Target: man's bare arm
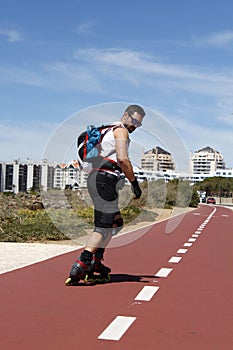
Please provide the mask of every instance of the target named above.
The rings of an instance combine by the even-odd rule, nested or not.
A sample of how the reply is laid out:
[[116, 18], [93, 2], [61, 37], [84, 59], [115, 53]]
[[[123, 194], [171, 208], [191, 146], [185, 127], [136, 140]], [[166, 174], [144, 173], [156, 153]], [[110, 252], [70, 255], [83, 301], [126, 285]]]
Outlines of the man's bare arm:
[[123, 172], [130, 182], [134, 181], [136, 179], [135, 178], [132, 165], [130, 160], [128, 156], [128, 133], [127, 129], [122, 128], [118, 128], [114, 130], [114, 134], [116, 142], [116, 154], [118, 162]]

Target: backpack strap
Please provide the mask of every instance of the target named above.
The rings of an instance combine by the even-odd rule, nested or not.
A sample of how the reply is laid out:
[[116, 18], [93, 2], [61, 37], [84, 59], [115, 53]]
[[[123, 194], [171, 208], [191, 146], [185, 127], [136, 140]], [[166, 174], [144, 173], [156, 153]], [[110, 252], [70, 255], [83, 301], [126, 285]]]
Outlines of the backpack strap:
[[[100, 162], [104, 165], [99, 167], [94, 167], [93, 170], [101, 171], [105, 171], [105, 170], [109, 171], [113, 171], [113, 172], [117, 170], [118, 171], [121, 173], [122, 173], [122, 171], [120, 167], [118, 166], [117, 162], [107, 157], [102, 157], [100, 156], [103, 162]], [[120, 124], [114, 124], [106, 126], [107, 129], [103, 134], [101, 138], [101, 142], [103, 138], [111, 129], [113, 130], [124, 127], [122, 123], [118, 123]], [[115, 152], [115, 149], [113, 152], [109, 154], [109, 156]]]

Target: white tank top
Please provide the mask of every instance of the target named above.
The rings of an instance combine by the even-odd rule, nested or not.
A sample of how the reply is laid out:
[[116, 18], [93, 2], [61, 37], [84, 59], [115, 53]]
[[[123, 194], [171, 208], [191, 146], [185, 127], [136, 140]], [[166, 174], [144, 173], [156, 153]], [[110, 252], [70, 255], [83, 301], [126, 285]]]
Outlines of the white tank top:
[[[113, 127], [108, 131], [107, 131], [102, 140], [101, 144], [101, 148], [100, 155], [103, 157], [109, 158], [114, 161], [117, 162], [116, 151], [115, 139], [114, 135], [114, 131], [115, 127]], [[118, 121], [111, 124], [111, 125], [120, 126], [124, 128], [125, 128], [123, 124], [122, 123]], [[127, 146], [129, 146], [129, 139], [128, 142]], [[103, 134], [105, 131], [107, 130], [103, 130]]]

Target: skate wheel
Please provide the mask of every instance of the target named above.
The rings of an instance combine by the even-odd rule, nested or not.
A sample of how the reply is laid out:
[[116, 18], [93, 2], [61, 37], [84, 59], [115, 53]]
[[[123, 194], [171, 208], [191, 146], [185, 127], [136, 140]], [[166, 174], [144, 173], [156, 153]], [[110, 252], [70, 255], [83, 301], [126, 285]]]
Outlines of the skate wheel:
[[89, 281], [88, 274], [86, 274], [84, 279], [84, 283], [88, 283]]
[[68, 286], [74, 286], [78, 285], [79, 279], [76, 281], [71, 281], [73, 280], [69, 277], [65, 282], [65, 285]]
[[101, 278], [97, 279], [98, 283], [105, 283], [109, 282], [111, 277], [110, 277], [109, 273], [108, 275], [103, 277], [103, 275]]
[[106, 282], [109, 282], [111, 278], [109, 273], [105, 279]]
[[87, 274], [86, 274], [84, 279], [84, 283], [86, 284], [90, 284], [95, 283], [95, 279], [91, 277]]
[[69, 277], [65, 282], [66, 286], [72, 285], [71, 284], [71, 278]]
[[95, 283], [102, 284], [109, 282], [111, 277], [110, 277], [109, 273], [107, 276], [103, 276], [99, 275], [101, 276], [96, 276], [94, 280]]

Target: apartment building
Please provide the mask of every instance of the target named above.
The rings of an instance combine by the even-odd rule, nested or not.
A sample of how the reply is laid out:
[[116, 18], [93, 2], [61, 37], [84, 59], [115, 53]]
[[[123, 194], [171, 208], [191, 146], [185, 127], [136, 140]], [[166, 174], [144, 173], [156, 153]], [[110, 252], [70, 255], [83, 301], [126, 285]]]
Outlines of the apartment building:
[[0, 164], [0, 192], [12, 192], [16, 193], [21, 192], [28, 191], [31, 189], [42, 189], [46, 190], [53, 187], [54, 177], [54, 167], [48, 164], [45, 160], [40, 163], [34, 163], [28, 159], [26, 162], [22, 162], [19, 160], [15, 160], [12, 162], [4, 162]]
[[80, 170], [77, 161], [72, 161], [67, 164], [49, 164], [45, 159], [40, 163], [35, 163], [29, 160], [22, 162], [19, 160], [15, 160], [12, 162], [4, 162], [0, 163], [0, 192], [12, 192], [16, 193], [21, 192], [30, 191], [31, 189], [47, 191], [49, 189], [56, 188], [63, 189], [70, 185], [73, 187], [86, 187], [87, 174]]
[[191, 154], [191, 163], [192, 173], [195, 174], [209, 174], [214, 172], [217, 170], [221, 169], [225, 169], [225, 164], [224, 159], [222, 153], [208, 146], [207, 146]]
[[[81, 170], [76, 160], [66, 163], [58, 163], [50, 164], [45, 160], [39, 163], [36, 163], [28, 159], [25, 163], [18, 160], [11, 162], [0, 162], [0, 192], [12, 192], [16, 193], [20, 192], [29, 191], [32, 189], [41, 189], [45, 191], [53, 188], [62, 189], [72, 186], [72, 188], [79, 188], [86, 187], [87, 183], [87, 174]], [[193, 153], [190, 159], [192, 166], [192, 173], [188, 174], [182, 174], [177, 172], [171, 154], [158, 146], [145, 153], [141, 159], [141, 168], [134, 168], [134, 172], [139, 181], [154, 181], [160, 179], [167, 181], [180, 178], [195, 182], [201, 181], [208, 177], [214, 176], [233, 177], [233, 169], [226, 169], [224, 160], [222, 154], [210, 147], [206, 147]]]
[[156, 147], [144, 153], [141, 159], [141, 167], [142, 169], [151, 171], [156, 172], [163, 172], [169, 170], [175, 170], [175, 164], [170, 153], [160, 147]]
[[70, 186], [78, 188], [79, 187], [86, 187], [87, 178], [88, 174], [87, 174], [81, 170], [76, 160], [74, 160], [66, 164], [64, 163], [59, 164], [59, 163], [56, 164], [54, 169], [54, 188], [58, 188], [63, 189]]

